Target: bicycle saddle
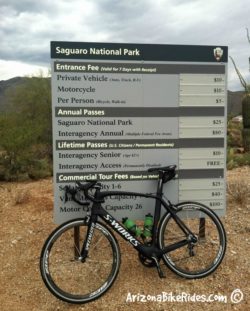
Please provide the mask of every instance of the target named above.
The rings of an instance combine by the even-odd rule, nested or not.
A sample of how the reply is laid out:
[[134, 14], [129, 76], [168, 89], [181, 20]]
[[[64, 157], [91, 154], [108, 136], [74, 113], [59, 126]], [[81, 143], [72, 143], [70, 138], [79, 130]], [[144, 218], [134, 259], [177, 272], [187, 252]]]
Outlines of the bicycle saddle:
[[170, 173], [175, 171], [176, 167], [176, 165], [172, 165], [164, 167], [149, 168], [148, 171], [149, 172], [166, 172]]
[[174, 178], [176, 174], [175, 168], [176, 170], [176, 165], [169, 165], [171, 166], [162, 167], [150, 168], [149, 167], [148, 172], [158, 172], [159, 174], [159, 178], [161, 178], [163, 183], [165, 183]]

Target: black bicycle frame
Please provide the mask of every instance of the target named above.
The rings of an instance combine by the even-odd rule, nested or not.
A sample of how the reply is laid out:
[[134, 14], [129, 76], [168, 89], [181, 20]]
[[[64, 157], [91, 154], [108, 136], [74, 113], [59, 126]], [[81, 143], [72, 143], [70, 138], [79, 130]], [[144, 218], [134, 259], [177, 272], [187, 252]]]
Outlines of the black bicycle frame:
[[[115, 191], [110, 191], [100, 192], [98, 189], [95, 195], [95, 201], [91, 209], [91, 213], [86, 239], [84, 243], [81, 255], [84, 259], [86, 257], [93, 233], [93, 229], [99, 215], [108, 225], [124, 239], [128, 241], [136, 250], [145, 256], [149, 258], [153, 256], [160, 258], [166, 253], [172, 251], [181, 247], [188, 244], [191, 240], [185, 239], [175, 243], [168, 246], [163, 249], [159, 249], [157, 242], [157, 233], [158, 223], [160, 219], [161, 211], [162, 204], [169, 214], [170, 213], [173, 218], [177, 224], [179, 226], [186, 236], [194, 236], [192, 233], [175, 213], [171, 203], [162, 199], [162, 187], [161, 183], [156, 195], [150, 194], [144, 194], [135, 192]], [[140, 197], [151, 198], [156, 200], [155, 206], [154, 221], [152, 239], [151, 245], [146, 245], [142, 243], [133, 235], [119, 222], [109, 213], [102, 207], [102, 203], [105, 197], [114, 196], [120, 196], [124, 195]]]

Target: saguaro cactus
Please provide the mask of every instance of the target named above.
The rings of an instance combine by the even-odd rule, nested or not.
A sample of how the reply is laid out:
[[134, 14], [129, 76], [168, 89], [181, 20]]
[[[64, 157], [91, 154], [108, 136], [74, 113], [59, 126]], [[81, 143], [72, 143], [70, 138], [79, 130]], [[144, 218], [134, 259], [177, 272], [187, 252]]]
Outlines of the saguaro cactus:
[[242, 104], [242, 108], [243, 124], [243, 128], [242, 133], [243, 143], [245, 151], [250, 151], [250, 94], [247, 94], [243, 99]]
[[[242, 101], [242, 109], [243, 125], [242, 134], [244, 150], [246, 151], [250, 151], [250, 85], [248, 84], [247, 83], [237, 67], [232, 57], [230, 56], [237, 74], [241, 83], [244, 88], [245, 92], [245, 94]], [[247, 31], [247, 37], [249, 44], [250, 42], [250, 38], [248, 29], [246, 29]]]
[[232, 61], [239, 78], [241, 83], [245, 90], [245, 92], [244, 96], [242, 100], [242, 107], [243, 127], [242, 132], [243, 146], [245, 151], [250, 151], [250, 85], [246, 83], [245, 79], [244, 79], [236, 65], [232, 57], [230, 57]]
[[246, 128], [250, 128], [250, 93], [249, 95], [245, 95], [242, 101], [242, 109], [243, 123], [243, 127]]

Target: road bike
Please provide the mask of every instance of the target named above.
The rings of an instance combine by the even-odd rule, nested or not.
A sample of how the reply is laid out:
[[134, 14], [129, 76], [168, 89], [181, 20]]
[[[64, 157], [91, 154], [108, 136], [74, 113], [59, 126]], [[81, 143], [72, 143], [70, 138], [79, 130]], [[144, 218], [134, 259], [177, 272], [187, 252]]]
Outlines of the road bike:
[[[61, 300], [71, 303], [87, 303], [100, 297], [111, 287], [117, 277], [121, 261], [120, 249], [116, 238], [110, 227], [134, 248], [138, 251], [139, 260], [147, 267], [156, 267], [160, 278], [165, 278], [164, 273], [160, 264], [161, 260], [171, 270], [179, 276], [190, 279], [203, 278], [216, 270], [222, 261], [226, 250], [226, 234], [221, 221], [214, 211], [202, 204], [195, 202], [183, 202], [173, 205], [163, 194], [163, 184], [174, 178], [176, 174], [176, 166], [172, 165], [167, 167], [151, 168], [147, 172], [159, 174], [157, 190], [155, 194], [120, 191], [102, 191], [102, 184], [96, 180], [92, 180], [85, 183], [77, 182], [75, 187], [64, 186], [65, 196], [83, 206], [87, 211], [83, 218], [71, 220], [62, 224], [49, 235], [42, 249], [40, 260], [40, 267], [42, 279], [51, 293]], [[109, 196], [129, 196], [155, 199], [152, 232], [151, 239], [146, 239], [135, 235], [105, 209], [102, 205]], [[161, 218], [161, 208], [165, 208], [165, 212]]]

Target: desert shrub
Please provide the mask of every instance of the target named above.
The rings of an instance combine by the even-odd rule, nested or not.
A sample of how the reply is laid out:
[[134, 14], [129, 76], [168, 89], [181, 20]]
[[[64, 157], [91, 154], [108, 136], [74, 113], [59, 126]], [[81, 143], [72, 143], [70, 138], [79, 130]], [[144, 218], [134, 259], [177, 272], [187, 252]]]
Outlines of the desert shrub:
[[236, 168], [242, 166], [250, 165], [250, 153], [245, 153], [239, 154], [241, 153], [236, 153], [236, 152], [233, 148], [229, 148], [227, 152], [227, 169], [232, 170], [230, 169]]
[[51, 105], [50, 82], [49, 78], [38, 77], [34, 78], [27, 78], [25, 82], [8, 95], [8, 100], [10, 103], [10, 109], [0, 116], [0, 180], [11, 181], [24, 180], [30, 178], [36, 179], [48, 176], [51, 176], [52, 146], [51, 141], [52, 137], [51, 118]]
[[227, 184], [227, 191], [228, 193], [235, 202], [241, 205], [245, 205], [247, 202], [249, 194], [250, 188], [248, 181], [241, 177], [240, 177], [229, 180]]
[[34, 160], [27, 170], [27, 171], [29, 178], [36, 180], [39, 179], [47, 177], [52, 175], [52, 167], [51, 163], [48, 159], [44, 158], [45, 159], [38, 160]]
[[24, 204], [28, 202], [30, 198], [30, 194], [28, 190], [26, 189], [15, 189], [13, 196], [14, 201], [15, 205]]
[[227, 143], [228, 147], [242, 147], [243, 143], [242, 138], [242, 123], [238, 122], [233, 122], [231, 119], [227, 124]]

